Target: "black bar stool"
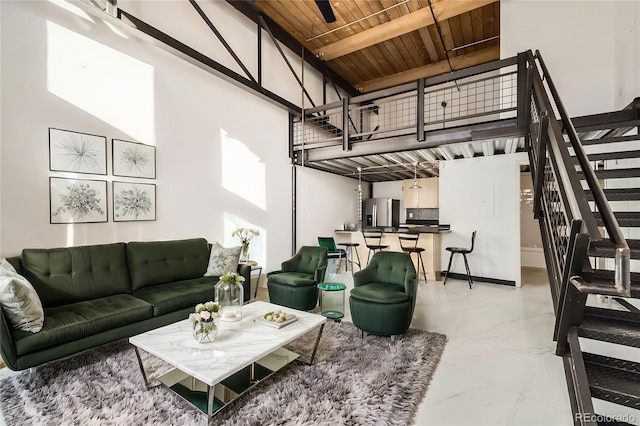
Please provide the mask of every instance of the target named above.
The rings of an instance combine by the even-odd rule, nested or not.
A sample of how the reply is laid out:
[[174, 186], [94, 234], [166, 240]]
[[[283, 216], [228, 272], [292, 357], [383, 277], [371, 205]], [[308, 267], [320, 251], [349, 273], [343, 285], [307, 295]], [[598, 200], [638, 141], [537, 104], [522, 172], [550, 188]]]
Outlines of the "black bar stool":
[[422, 269], [425, 281], [427, 282], [426, 270], [424, 266], [423, 260], [421, 256], [425, 249], [417, 246], [420, 234], [420, 233], [411, 234], [407, 233], [399, 233], [398, 237], [402, 251], [409, 253], [410, 257], [414, 253], [416, 253], [418, 257], [417, 261], [418, 267], [417, 275], [419, 278], [420, 272], [420, 265], [422, 265]]
[[369, 250], [367, 260], [368, 265], [372, 252], [381, 251], [388, 248], [390, 246], [381, 244], [381, 240], [383, 233], [380, 229], [363, 229], [362, 232], [365, 244]]
[[[359, 269], [362, 269], [357, 248], [360, 244], [358, 243], [349, 242], [345, 243], [338, 243], [338, 245], [345, 246], [347, 255], [346, 259], [347, 263], [351, 263], [351, 270], [353, 275], [354, 268], [354, 264], [358, 265]], [[356, 254], [357, 262], [353, 260], [353, 251]]]
[[476, 231], [473, 231], [471, 239], [471, 248], [451, 247], [446, 247], [446, 250], [450, 252], [450, 257], [447, 270], [445, 277], [444, 284], [445, 285], [451, 268], [452, 260], [454, 254], [459, 253], [463, 255], [468, 280], [470, 289], [471, 289], [473, 283], [470, 272], [466, 255], [471, 253], [474, 248], [474, 242], [476, 234]]

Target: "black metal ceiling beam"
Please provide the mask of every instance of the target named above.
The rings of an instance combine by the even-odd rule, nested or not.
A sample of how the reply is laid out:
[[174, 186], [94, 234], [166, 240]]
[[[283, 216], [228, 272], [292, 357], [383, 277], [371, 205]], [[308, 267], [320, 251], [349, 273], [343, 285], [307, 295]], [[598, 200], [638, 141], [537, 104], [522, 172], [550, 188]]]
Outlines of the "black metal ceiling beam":
[[216, 36], [221, 43], [236, 62], [242, 69], [245, 73], [248, 78], [253, 82], [256, 88], [262, 91], [262, 87], [258, 83], [244, 64], [224, 38], [220, 32], [217, 29], [213, 23], [196, 2], [195, 0], [189, 0], [190, 3], [194, 8], [207, 25]]
[[308, 99], [315, 109], [316, 105], [310, 95], [305, 88], [303, 82], [297, 74], [290, 63], [282, 49], [279, 42], [275, 37], [268, 23], [264, 20], [263, 16], [260, 16], [259, 19], [260, 26], [266, 30], [272, 41], [275, 46], [294, 77], [298, 83], [307, 99]]
[[118, 9], [118, 18], [128, 20], [131, 24], [135, 28], [158, 42], [158, 46], [219, 77], [239, 87], [249, 91], [261, 98], [275, 105], [298, 115], [301, 115], [301, 108], [276, 94], [264, 88], [259, 88], [254, 85], [252, 81], [181, 42], [121, 9]]
[[276, 39], [300, 57], [304, 48], [304, 57], [305, 61], [319, 72], [324, 75], [335, 81], [337, 85], [351, 96], [356, 96], [360, 94], [350, 83], [330, 69], [324, 62], [319, 59], [292, 36], [288, 33], [273, 20], [259, 10], [251, 0], [225, 0], [237, 10], [255, 23], [259, 23], [259, 18], [261, 15], [271, 29]]

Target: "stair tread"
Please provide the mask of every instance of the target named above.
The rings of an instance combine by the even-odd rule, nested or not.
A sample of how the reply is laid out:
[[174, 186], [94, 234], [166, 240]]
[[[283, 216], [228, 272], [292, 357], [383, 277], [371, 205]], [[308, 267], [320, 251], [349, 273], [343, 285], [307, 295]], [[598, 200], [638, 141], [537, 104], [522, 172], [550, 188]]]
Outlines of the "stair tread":
[[[625, 212], [613, 211], [614, 215], [620, 227], [640, 227], [640, 212], [635, 212], [623, 211]], [[601, 216], [600, 212], [594, 212], [594, 216], [599, 227], [600, 226], [605, 226]]]
[[589, 382], [592, 397], [637, 409], [640, 408], [640, 364], [630, 361], [623, 360], [584, 352], [583, 356]]
[[591, 307], [586, 307], [581, 325], [578, 329], [579, 336], [587, 338], [625, 345], [625, 346], [640, 347], [640, 313], [615, 310]]
[[[588, 251], [588, 256], [596, 257], [611, 258], [615, 258], [615, 249], [610, 244], [609, 246], [603, 245], [598, 245], [592, 244]], [[640, 248], [630, 248], [630, 259], [640, 259]]]
[[[614, 151], [602, 153], [596, 153], [588, 154], [589, 161], [609, 160], [614, 159], [621, 159], [636, 158], [640, 157], [640, 151], [636, 150], [632, 151]], [[572, 159], [577, 162], [575, 155], [571, 155]]]
[[[615, 169], [599, 170], [595, 171], [597, 178], [602, 179], [615, 179], [619, 178], [640, 177], [640, 168], [617, 168]], [[581, 180], [584, 180], [584, 172], [580, 171], [579, 170], [578, 174]]]
[[[608, 284], [612, 286], [614, 277], [614, 271], [610, 270], [598, 269], [594, 269], [592, 275], [588, 281], [591, 283], [603, 285], [603, 286]], [[631, 272], [631, 298], [636, 298], [640, 299], [640, 273]]]

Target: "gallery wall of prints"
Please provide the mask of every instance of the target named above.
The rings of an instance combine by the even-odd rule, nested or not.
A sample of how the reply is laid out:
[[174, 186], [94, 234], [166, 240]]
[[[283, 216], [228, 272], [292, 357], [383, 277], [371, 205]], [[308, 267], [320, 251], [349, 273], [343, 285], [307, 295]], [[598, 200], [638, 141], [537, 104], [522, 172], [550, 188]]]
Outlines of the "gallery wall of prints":
[[[117, 139], [111, 139], [111, 147], [109, 151], [107, 137], [98, 135], [54, 128], [49, 128], [49, 155], [51, 175], [49, 179], [50, 191], [50, 223], [56, 224], [108, 222], [109, 209], [114, 222], [138, 221], [156, 221], [156, 187], [155, 183], [156, 173], [156, 147], [142, 143]], [[110, 152], [111, 168], [108, 167], [109, 157]], [[110, 169], [112, 176], [107, 176]]]

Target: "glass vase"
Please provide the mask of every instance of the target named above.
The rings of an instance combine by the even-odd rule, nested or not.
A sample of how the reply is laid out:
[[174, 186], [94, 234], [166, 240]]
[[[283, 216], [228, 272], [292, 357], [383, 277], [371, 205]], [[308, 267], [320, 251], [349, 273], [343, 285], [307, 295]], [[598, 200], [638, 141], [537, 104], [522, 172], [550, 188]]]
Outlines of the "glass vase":
[[249, 258], [249, 242], [242, 242], [240, 260], [241, 263], [248, 263], [250, 259]]
[[211, 321], [193, 322], [193, 336], [195, 340], [199, 343], [211, 343], [214, 341], [218, 331], [219, 325], [219, 318], [215, 318]]
[[215, 302], [219, 303], [221, 307], [220, 312], [220, 317], [221, 321], [229, 321], [233, 322], [242, 320], [242, 307], [244, 299], [244, 288], [242, 284], [237, 282], [233, 283], [227, 283], [220, 280], [215, 287]]

